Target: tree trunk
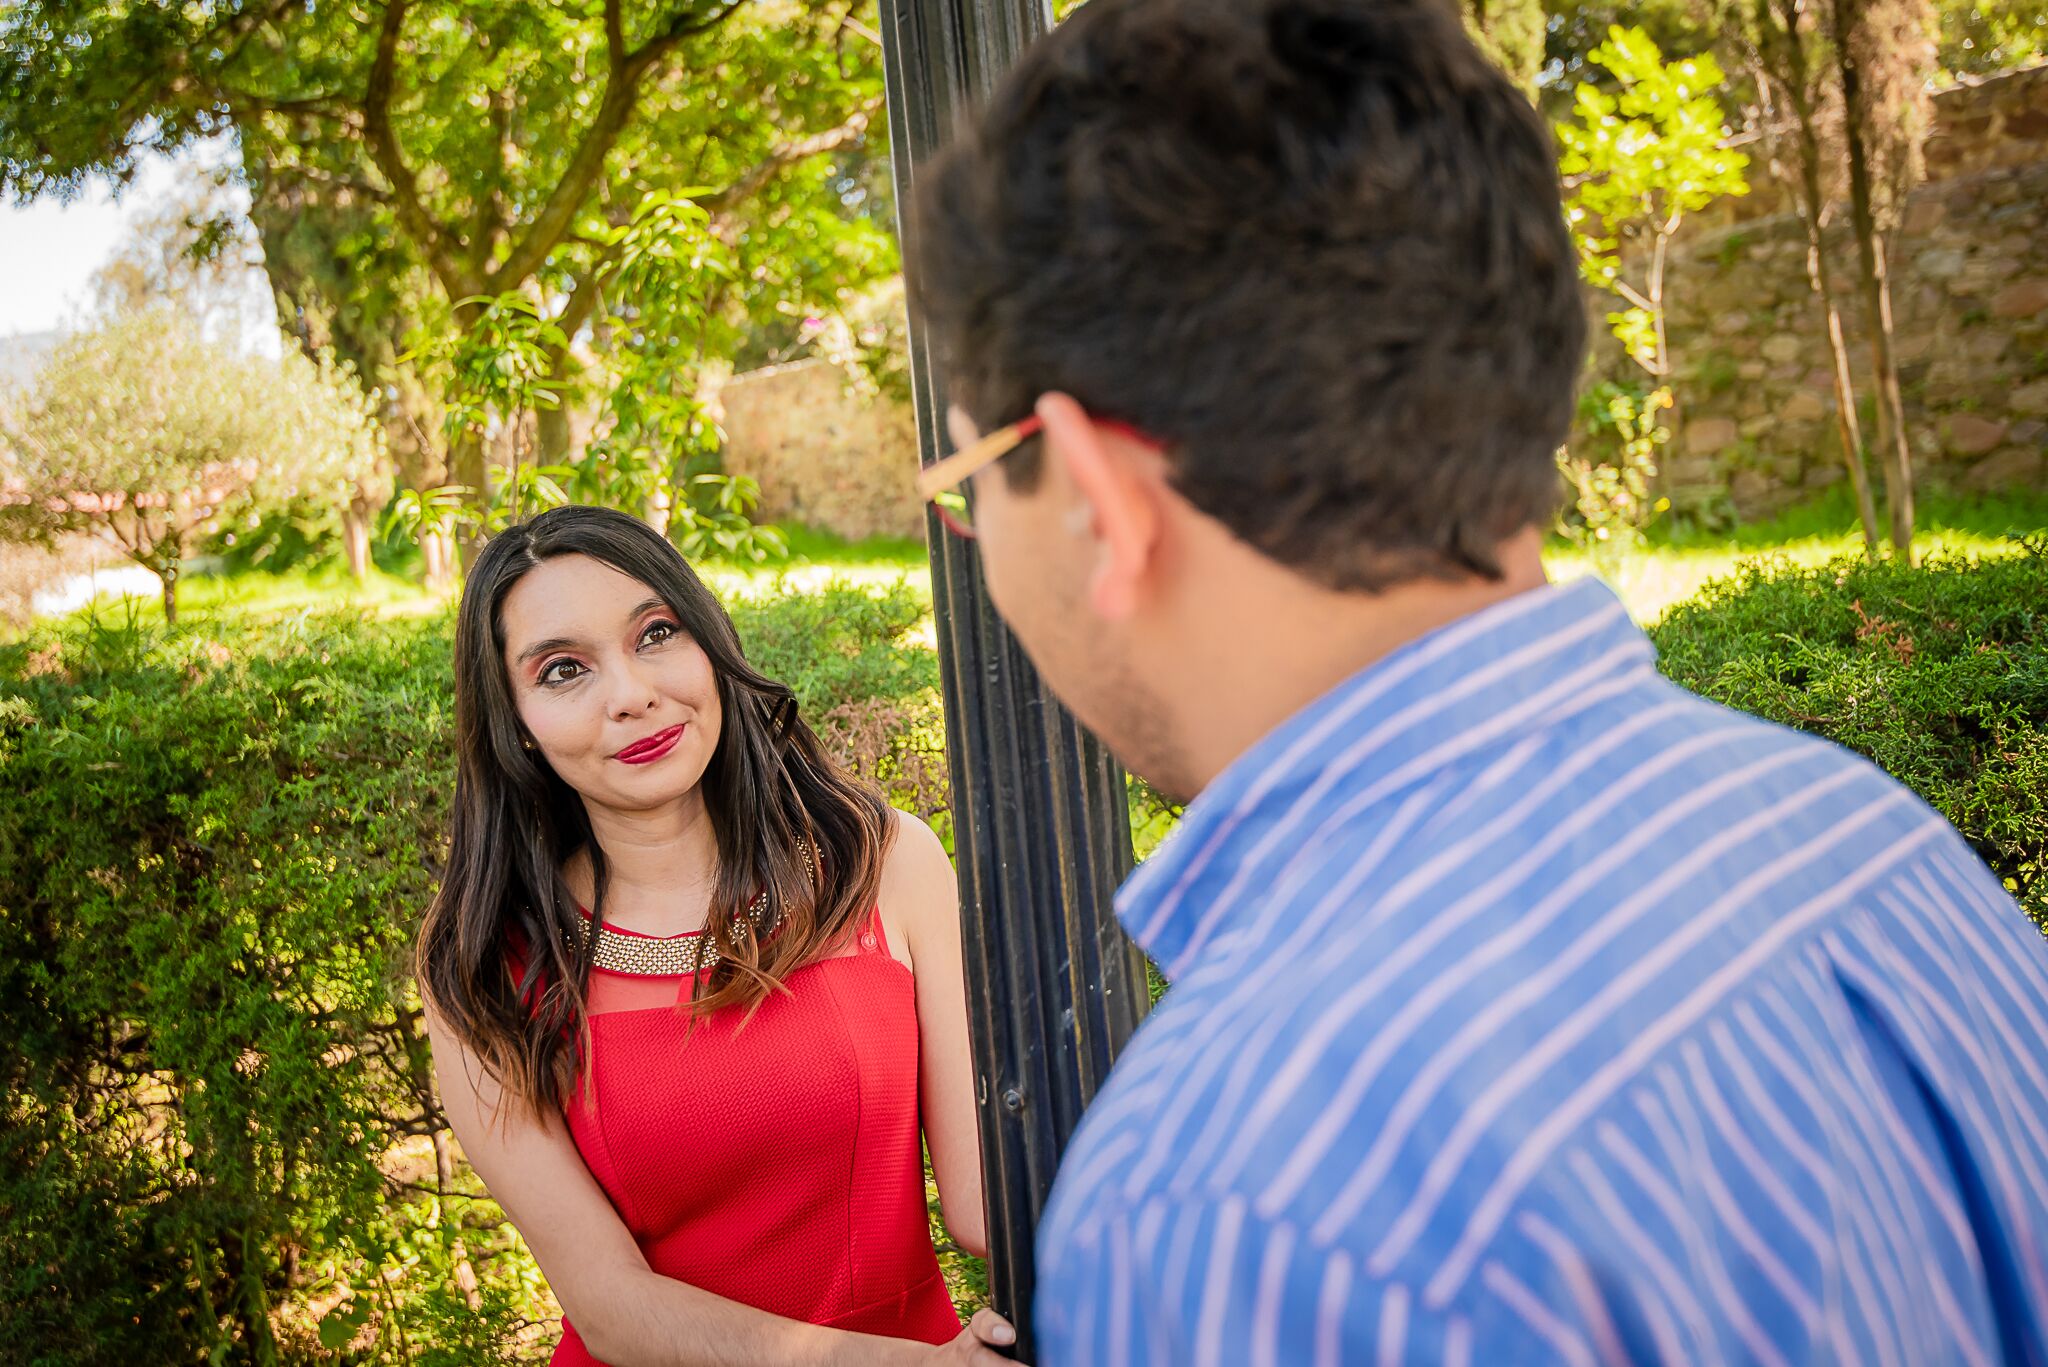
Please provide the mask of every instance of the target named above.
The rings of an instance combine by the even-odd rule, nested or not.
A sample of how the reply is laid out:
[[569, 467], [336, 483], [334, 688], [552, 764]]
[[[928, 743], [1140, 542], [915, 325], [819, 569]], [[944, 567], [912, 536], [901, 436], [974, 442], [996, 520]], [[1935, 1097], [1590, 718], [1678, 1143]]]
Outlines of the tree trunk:
[[566, 464], [574, 455], [574, 432], [572, 418], [575, 404], [581, 400], [580, 365], [566, 353], [554, 353], [551, 361], [553, 384], [559, 398], [556, 408], [538, 410], [535, 415], [533, 456], [537, 465]]
[[[463, 572], [471, 565], [483, 542], [482, 522], [488, 511], [490, 499], [489, 460], [484, 431], [466, 423], [447, 443], [447, 465], [450, 482], [462, 488], [462, 502], [470, 516], [456, 534], [455, 547]], [[454, 308], [454, 321], [457, 333], [470, 334], [485, 313], [485, 303], [472, 297]]]
[[342, 513], [344, 549], [352, 578], [360, 584], [367, 581], [370, 557], [370, 528], [369, 510], [364, 500], [357, 496]]
[[1886, 266], [1886, 244], [1876, 222], [1868, 151], [1862, 119], [1863, 97], [1858, 66], [1838, 41], [1838, 59], [1846, 116], [1844, 122], [1852, 219], [1858, 251], [1861, 290], [1867, 315], [1878, 396], [1878, 436], [1893, 545], [1909, 564], [1913, 563], [1912, 533], [1914, 520], [1911, 457], [1905, 427], [1901, 389], [1897, 373], [1890, 297]]
[[162, 600], [167, 626], [175, 626], [177, 618], [176, 598], [179, 563], [178, 558], [174, 557], [166, 561], [160, 558], [150, 567], [157, 573], [161, 583]]
[[535, 464], [545, 465], [565, 463], [570, 456], [573, 437], [570, 411], [566, 397], [556, 408], [538, 410], [535, 420]]
[[[394, 365], [389, 376], [397, 395], [386, 416], [386, 443], [394, 460], [397, 486], [423, 491], [435, 489], [452, 482], [442, 433], [445, 412], [439, 400], [410, 366]], [[421, 552], [427, 588], [439, 592], [452, 587], [454, 557], [452, 539], [423, 526], [415, 532], [415, 543]]]
[[456, 538], [456, 550], [462, 568], [465, 572], [481, 548], [483, 537], [481, 521], [489, 505], [490, 493], [485, 445], [481, 435], [472, 429], [463, 431], [451, 442], [449, 450], [449, 469], [452, 482], [465, 488], [463, 501], [474, 517], [461, 528]]
[[1832, 286], [1825, 277], [1825, 267], [1821, 267], [1822, 277], [1816, 288], [1822, 299], [1833, 370], [1833, 385], [1837, 404], [1838, 432], [1864, 536], [1866, 559], [1876, 561], [1881, 537], [1873, 494], [1865, 461], [1848, 354], [1838, 308], [1833, 297]]
[[422, 529], [418, 535], [417, 542], [422, 553], [427, 588], [437, 592], [444, 591], [454, 586], [456, 555], [453, 538], [446, 533]]
[[1773, 165], [1793, 197], [1807, 234], [1809, 284], [1823, 307], [1837, 410], [1838, 436], [1864, 534], [1866, 558], [1876, 560], [1880, 533], [1867, 469], [1852, 376], [1824, 241], [1824, 218], [1827, 202], [1822, 183], [1822, 152], [1816, 126], [1812, 78], [1801, 26], [1801, 4], [1796, 0], [1760, 0], [1756, 7], [1757, 43], [1752, 55], [1753, 73], [1769, 119], [1771, 98], [1777, 95], [1791, 111], [1797, 131], [1797, 176], [1784, 177], [1782, 154], [1774, 148]]
[[1822, 223], [1825, 201], [1821, 191], [1819, 169], [1820, 148], [1809, 111], [1799, 109], [1800, 151], [1799, 201], [1809, 244], [1809, 281], [1824, 310], [1837, 410], [1838, 434], [1864, 534], [1866, 559], [1877, 559], [1880, 531], [1865, 460], [1848, 353], [1825, 251]]
[[1902, 386], [1898, 375], [1895, 334], [1887, 265], [1888, 243], [1883, 235], [1873, 232], [1871, 251], [1874, 262], [1874, 282], [1866, 286], [1876, 322], [1873, 343], [1875, 360], [1879, 368], [1879, 394], [1890, 425], [1885, 451], [1885, 471], [1892, 543], [1909, 565], [1917, 563], [1913, 543], [1915, 517], [1912, 460], [1903, 405]]
[[1648, 283], [1657, 352], [1657, 368], [1654, 375], [1658, 387], [1664, 389], [1670, 397], [1665, 424], [1674, 451], [1682, 430], [1682, 416], [1676, 388], [1672, 382], [1675, 369], [1670, 352], [1664, 305], [1664, 289], [1669, 243], [1676, 226], [1675, 216], [1666, 230], [1657, 234], [1653, 250], [1653, 260]]

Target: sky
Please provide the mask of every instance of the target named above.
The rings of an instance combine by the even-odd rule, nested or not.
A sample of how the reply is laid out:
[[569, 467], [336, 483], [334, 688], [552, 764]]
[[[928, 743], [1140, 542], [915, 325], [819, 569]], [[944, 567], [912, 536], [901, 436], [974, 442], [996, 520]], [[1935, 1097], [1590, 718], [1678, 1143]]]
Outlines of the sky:
[[142, 183], [130, 188], [127, 205], [115, 204], [103, 186], [93, 186], [67, 206], [45, 199], [23, 206], [0, 204], [0, 337], [53, 330], [75, 322], [90, 296], [89, 280], [94, 270], [108, 257], [119, 239], [128, 208], [142, 201], [150, 187]]
[[[102, 181], [95, 181], [67, 204], [44, 198], [24, 206], [0, 199], [0, 340], [28, 333], [74, 330], [84, 322], [91, 303], [93, 275], [123, 241], [130, 227], [172, 196], [183, 178], [232, 155], [232, 144], [223, 139], [192, 146], [175, 159], [153, 154], [139, 164], [136, 178], [116, 198]], [[276, 350], [267, 339], [251, 337], [244, 340], [260, 349]], [[259, 274], [252, 273], [251, 288], [264, 289]]]

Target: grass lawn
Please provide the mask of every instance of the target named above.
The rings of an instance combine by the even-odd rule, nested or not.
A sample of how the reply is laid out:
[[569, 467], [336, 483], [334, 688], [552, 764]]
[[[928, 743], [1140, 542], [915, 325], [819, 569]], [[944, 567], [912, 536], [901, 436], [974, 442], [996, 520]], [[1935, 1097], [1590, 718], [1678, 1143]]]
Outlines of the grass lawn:
[[293, 610], [309, 606], [352, 604], [384, 616], [432, 611], [441, 603], [441, 595], [431, 593], [418, 583], [373, 567], [364, 583], [355, 581], [338, 559], [279, 572], [249, 571], [231, 575], [187, 572], [179, 584], [178, 605], [180, 620], [224, 611], [260, 614]]
[[[1842, 495], [1793, 509], [1781, 518], [1719, 532], [1673, 525], [1654, 528], [1645, 548], [1599, 557], [1556, 539], [1545, 553], [1551, 576], [1563, 580], [1598, 573], [1613, 585], [1638, 619], [1647, 623], [1747, 559], [1773, 556], [1808, 565], [1861, 550], [1854, 512]], [[433, 611], [441, 600], [413, 581], [377, 570], [360, 586], [334, 561], [278, 573], [247, 572], [230, 576], [188, 572], [180, 591], [180, 617], [200, 618], [217, 611], [269, 613], [350, 602], [381, 615]], [[724, 597], [749, 597], [787, 584], [806, 588], [831, 580], [875, 584], [905, 580], [928, 596], [930, 576], [922, 541], [877, 537], [854, 543], [803, 528], [792, 528], [789, 556], [762, 563], [708, 560], [696, 566], [708, 583]], [[1921, 554], [1982, 555], [2010, 547], [2012, 536], [2048, 534], [2048, 491], [1975, 499], [1929, 496], [1920, 503], [1916, 544]]]
[[710, 560], [695, 563], [699, 574], [721, 596], [750, 596], [782, 586], [811, 587], [833, 580], [857, 584], [877, 584], [908, 580], [929, 602], [930, 578], [926, 547], [922, 540], [879, 536], [855, 542], [802, 527], [785, 528], [789, 556], [764, 562]]
[[[1558, 540], [1545, 552], [1550, 576], [1561, 581], [1597, 572], [1607, 579], [1640, 622], [1654, 623], [1669, 606], [1694, 596], [1707, 581], [1729, 575], [1745, 560], [1770, 557], [1808, 565], [1862, 552], [1856, 514], [1845, 495], [1798, 507], [1777, 519], [1718, 532], [1679, 527], [1654, 529], [1644, 550], [1600, 559]], [[1923, 560], [1934, 553], [1970, 557], [2011, 549], [2012, 537], [2048, 533], [2048, 492], [2030, 492], [1991, 499], [1923, 498], [1916, 510], [1916, 549]]]

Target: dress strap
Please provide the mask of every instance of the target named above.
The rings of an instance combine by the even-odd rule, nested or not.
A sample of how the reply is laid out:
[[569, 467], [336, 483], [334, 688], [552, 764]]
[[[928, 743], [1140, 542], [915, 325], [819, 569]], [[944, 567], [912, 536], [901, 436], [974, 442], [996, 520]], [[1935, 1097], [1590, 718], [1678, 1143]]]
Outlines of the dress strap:
[[878, 905], [870, 909], [866, 927], [859, 940], [862, 951], [870, 954], [877, 953], [886, 956], [890, 953], [881, 914]]

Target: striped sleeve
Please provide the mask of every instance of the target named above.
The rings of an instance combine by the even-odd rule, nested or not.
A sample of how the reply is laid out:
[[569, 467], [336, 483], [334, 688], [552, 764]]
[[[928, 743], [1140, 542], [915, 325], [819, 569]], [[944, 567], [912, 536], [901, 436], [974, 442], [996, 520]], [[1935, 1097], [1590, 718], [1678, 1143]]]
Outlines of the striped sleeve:
[[[1599, 1364], [1618, 1360], [1616, 1331], [1601, 1294], [1564, 1254], [1554, 1267], [1490, 1265], [1470, 1301], [1432, 1312], [1406, 1282], [1368, 1276], [1352, 1251], [1317, 1245], [1294, 1223], [1261, 1220], [1241, 1198], [1209, 1199], [1157, 1198], [1134, 1209], [1101, 1214], [1062, 1247], [1039, 1288], [1039, 1362], [1045, 1367], [1283, 1367], [1467, 1366], [1488, 1362]], [[1656, 1348], [1632, 1360], [1657, 1360]]]

